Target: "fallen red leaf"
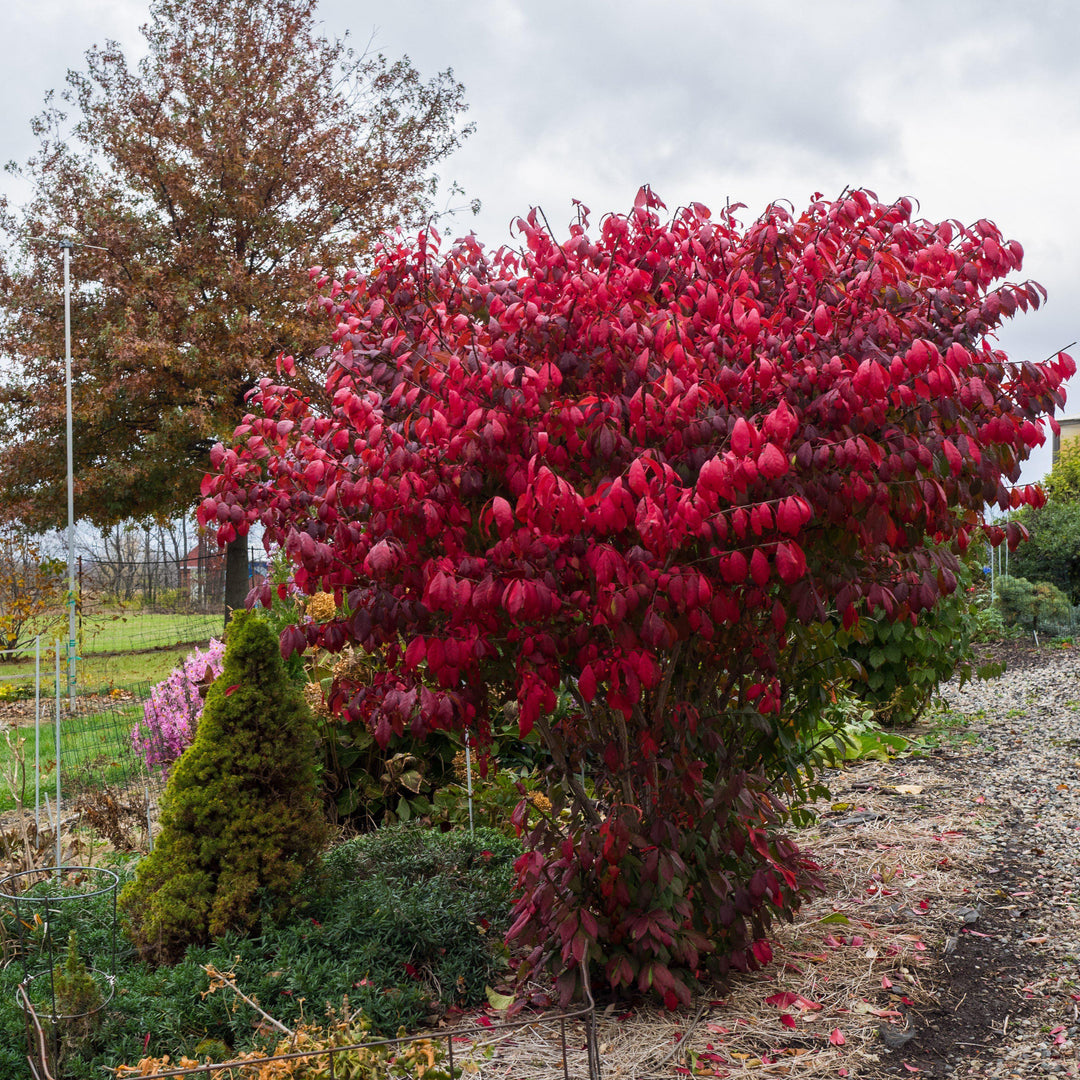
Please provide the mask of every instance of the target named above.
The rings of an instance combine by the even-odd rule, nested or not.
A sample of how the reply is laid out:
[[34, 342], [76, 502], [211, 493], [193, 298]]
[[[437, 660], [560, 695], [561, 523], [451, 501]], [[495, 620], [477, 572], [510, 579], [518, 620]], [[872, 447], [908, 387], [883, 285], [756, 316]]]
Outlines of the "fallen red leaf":
[[783, 991], [772, 995], [765, 999], [765, 1004], [771, 1005], [781, 1008], [787, 1008], [794, 1005], [803, 1010], [820, 1010], [823, 1006], [819, 1003], [811, 1001], [799, 994], [789, 991]]
[[829, 1042], [833, 1045], [840, 1046], [846, 1044], [846, 1039], [840, 1029], [835, 1027], [829, 1036]]
[[768, 942], [763, 940], [759, 940], [754, 942], [751, 947], [754, 955], [758, 962], [763, 965], [767, 964], [772, 961], [773, 954], [772, 949]]

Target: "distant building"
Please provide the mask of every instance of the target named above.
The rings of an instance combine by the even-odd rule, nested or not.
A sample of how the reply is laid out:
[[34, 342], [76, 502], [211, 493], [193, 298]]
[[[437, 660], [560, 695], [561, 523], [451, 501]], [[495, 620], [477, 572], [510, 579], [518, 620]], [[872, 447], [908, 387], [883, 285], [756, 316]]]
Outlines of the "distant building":
[[216, 544], [210, 544], [200, 539], [199, 543], [188, 552], [180, 566], [179, 577], [179, 585], [181, 592], [186, 594], [191, 602], [198, 605], [222, 603], [224, 598], [225, 560], [224, 552], [219, 551]]
[[[214, 542], [201, 541], [188, 552], [179, 568], [179, 585], [181, 592], [186, 594], [192, 603], [203, 605], [223, 603], [224, 597], [226, 559], [224, 551], [220, 550]], [[255, 560], [249, 552], [249, 588], [261, 585], [267, 579], [268, 565], [265, 560]]]
[[1059, 420], [1060, 433], [1054, 435], [1052, 450], [1052, 464], [1056, 464], [1060, 454], [1061, 445], [1065, 442], [1080, 438], [1080, 417], [1072, 417]]

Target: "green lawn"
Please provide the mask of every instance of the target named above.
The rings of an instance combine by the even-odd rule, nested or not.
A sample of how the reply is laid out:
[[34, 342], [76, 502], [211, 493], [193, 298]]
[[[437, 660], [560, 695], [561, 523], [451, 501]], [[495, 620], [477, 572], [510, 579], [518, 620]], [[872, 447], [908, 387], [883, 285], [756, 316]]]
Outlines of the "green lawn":
[[223, 633], [223, 616], [219, 614], [189, 614], [110, 610], [85, 616], [82, 621], [80, 654], [87, 657], [95, 653], [138, 650], [172, 645], [178, 642], [204, 642]]
[[[77, 663], [78, 692], [96, 692], [117, 687], [128, 688], [138, 684], [155, 683], [165, 678], [191, 651], [192, 646], [186, 645], [141, 652], [131, 652], [112, 654], [90, 654]], [[31, 696], [34, 677], [34, 663], [32, 659], [16, 663], [0, 663], [0, 686], [13, 683], [23, 686], [29, 683]], [[43, 693], [51, 696], [55, 677], [55, 663], [51, 652], [42, 656], [41, 669]], [[63, 657], [61, 663], [61, 677], [62, 693], [67, 684]]]
[[[161, 681], [191, 650], [193, 642], [204, 648], [211, 637], [222, 635], [223, 621], [221, 614], [177, 614], [113, 609], [93, 613], [83, 618], [77, 673], [79, 692], [92, 691]], [[31, 653], [16, 662], [0, 663], [0, 683], [34, 681], [34, 662], [31, 642]], [[55, 663], [52, 651], [55, 629], [48, 643], [42, 641], [41, 679], [51, 687], [55, 676]], [[62, 657], [62, 680], [67, 677]], [[66, 630], [60, 637], [66, 641]]]
[[[221, 615], [187, 615], [112, 609], [84, 619], [81, 647], [77, 667], [78, 715], [61, 717], [62, 798], [69, 800], [77, 786], [125, 785], [143, 774], [130, 743], [130, 730], [142, 716], [142, 703], [152, 685], [164, 679], [196, 646], [204, 648], [211, 637], [222, 634]], [[22, 753], [27, 766], [25, 800], [34, 805], [34, 729], [33, 720], [34, 654], [15, 662], [0, 663], [0, 701], [16, 696], [25, 700], [14, 736], [24, 738]], [[40, 663], [42, 719], [40, 757], [42, 768], [42, 794], [55, 792], [55, 694], [56, 664], [52, 646], [43, 647]], [[13, 779], [0, 781], [0, 812], [14, 808], [15, 802], [11, 788], [18, 770], [10, 740], [0, 738], [0, 777]], [[102, 696], [99, 710], [90, 714], [85, 695], [106, 694], [120, 689], [133, 691], [137, 701]], [[61, 695], [66, 695], [66, 665], [61, 654]]]

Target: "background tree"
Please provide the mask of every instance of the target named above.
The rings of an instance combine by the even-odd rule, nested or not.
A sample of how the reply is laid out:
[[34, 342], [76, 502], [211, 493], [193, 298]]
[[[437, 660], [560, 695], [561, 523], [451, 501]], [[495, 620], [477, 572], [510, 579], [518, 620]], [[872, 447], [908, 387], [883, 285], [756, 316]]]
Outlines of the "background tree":
[[[133, 71], [115, 41], [87, 52], [87, 71], [69, 73], [63, 108], [50, 106], [33, 123], [41, 147], [21, 172], [35, 192], [27, 206], [0, 215], [11, 249], [0, 264], [6, 306], [0, 322], [0, 351], [15, 363], [15, 374], [0, 396], [9, 417], [9, 441], [0, 454], [0, 496], [35, 529], [60, 524], [65, 500], [62, 277], [56, 248], [29, 239], [69, 236], [96, 246], [76, 250], [73, 312], [74, 407], [77, 513], [104, 527], [129, 518], [170, 517], [193, 505], [211, 444], [236, 426], [246, 393], [281, 351], [309, 359], [322, 332], [305, 316], [306, 271], [313, 263], [353, 264], [379, 232], [426, 217], [437, 182], [431, 168], [455, 149], [469, 129], [458, 126], [464, 91], [447, 70], [425, 83], [407, 61], [353, 53], [342, 41], [329, 41], [316, 32], [316, 0], [154, 0], [144, 33], [149, 52]], [[246, 547], [240, 543], [229, 550], [227, 604], [241, 604], [247, 588]]]
[[48, 557], [34, 538], [27, 534], [19, 522], [9, 521], [0, 523], [0, 648], [8, 651], [15, 650], [34, 634], [47, 635], [50, 629], [60, 623], [64, 614], [65, 567], [62, 561]]
[[1054, 497], [1040, 508], [1026, 508], [1013, 516], [1027, 531], [1027, 539], [1010, 555], [1008, 569], [1009, 575], [1035, 582], [1050, 583], [1067, 596], [1072, 605], [1080, 603], [1080, 499]]
[[828, 665], [865, 613], [916, 623], [956, 586], [960, 557], [975, 537], [1016, 544], [1021, 527], [986, 525], [982, 508], [1041, 502], [1038, 488], [1012, 486], [1075, 366], [1065, 353], [1048, 364], [1012, 364], [989, 340], [1005, 317], [1040, 301], [1038, 286], [997, 282], [1020, 267], [1021, 251], [986, 220], [964, 228], [914, 219], [909, 199], [883, 205], [865, 191], [814, 202], [798, 217], [775, 204], [748, 226], [695, 203], [662, 220], [663, 204], [645, 188], [628, 215], [608, 214], [594, 234], [583, 217], [560, 244], [535, 211], [519, 223], [525, 249], [487, 253], [472, 236], [441, 252], [433, 234], [381, 248], [367, 277], [322, 282], [335, 348], [327, 380], [330, 408], [316, 407], [283, 375], [261, 382], [232, 448], [215, 447], [199, 519], [230, 541], [258, 520], [294, 563], [298, 588], [335, 594], [329, 616], [282, 631], [282, 651], [352, 644], [375, 662], [364, 680], [342, 672], [328, 698], [332, 710], [386, 742], [395, 733], [464, 728], [482, 741], [506, 695], [516, 697], [521, 733], [537, 730], [551, 762], [553, 815], [528, 834], [513, 936], [531, 949], [521, 974], [551, 961], [567, 998], [582, 966], [594, 964], [612, 985], [657, 990], [669, 1004], [689, 999], [688, 980], [703, 971], [752, 966], [770, 955], [760, 937], [772, 914], [788, 916], [815, 875], [783, 831], [784, 798], [795, 796], [829, 696]]
[[1062, 443], [1057, 458], [1052, 467], [1051, 471], [1041, 483], [1049, 502], [1080, 502], [1080, 439], [1070, 439]]
[[1025, 527], [1028, 537], [1011, 557], [1008, 569], [1009, 575], [1034, 582], [1049, 583], [1065, 594], [1073, 605], [1080, 603], [1080, 440], [1065, 441], [1051, 471], [1042, 484], [1047, 496], [1046, 504], [1038, 508], [1024, 508], [1014, 516]]

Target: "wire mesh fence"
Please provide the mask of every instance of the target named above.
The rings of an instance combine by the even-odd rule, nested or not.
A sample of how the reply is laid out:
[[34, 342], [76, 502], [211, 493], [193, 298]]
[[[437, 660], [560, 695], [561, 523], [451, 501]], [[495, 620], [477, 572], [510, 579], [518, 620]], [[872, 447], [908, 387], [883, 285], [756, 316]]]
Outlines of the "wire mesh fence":
[[[223, 611], [225, 582], [225, 556], [215, 543], [202, 539], [188, 552], [178, 548], [173, 555], [139, 548], [104, 549], [94, 556], [79, 556], [77, 566], [79, 593], [106, 602], [126, 604], [136, 601], [149, 610], [169, 611]], [[260, 585], [268, 572], [266, 557], [260, 548], [250, 547], [248, 554], [249, 585]]]
[[[74, 793], [93, 788], [131, 784], [150, 775], [133, 739], [133, 730], [143, 719], [143, 703], [149, 695], [149, 684], [101, 694], [79, 696], [72, 702], [60, 696], [60, 761], [62, 765], [64, 786]], [[55, 711], [55, 699], [51, 703]]]
[[28, 674], [6, 679], [0, 686], [14, 686], [19, 695], [0, 710], [4, 736], [0, 741], [0, 811], [16, 810], [33, 817], [35, 836], [49, 831], [56, 837], [56, 863], [61, 862], [61, 834], [82, 819], [121, 849], [147, 845], [165, 777], [163, 770], [150, 764], [161, 757], [147, 752], [158, 736], [156, 730], [146, 728], [144, 710], [152, 687], [144, 683], [99, 693], [70, 694], [53, 646], [51, 664], [38, 657]]

